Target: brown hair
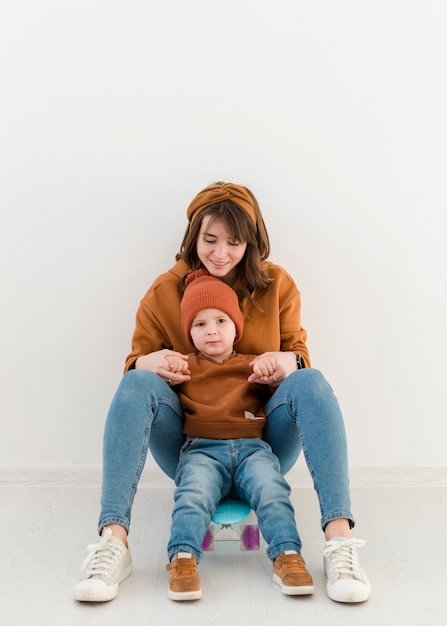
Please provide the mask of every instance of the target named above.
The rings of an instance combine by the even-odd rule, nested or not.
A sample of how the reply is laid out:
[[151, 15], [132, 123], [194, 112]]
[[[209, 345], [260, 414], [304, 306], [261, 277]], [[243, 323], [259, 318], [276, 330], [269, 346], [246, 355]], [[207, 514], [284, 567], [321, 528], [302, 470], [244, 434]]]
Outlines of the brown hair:
[[202, 210], [196, 219], [187, 228], [182, 242], [180, 251], [176, 256], [176, 260], [184, 260], [192, 270], [198, 269], [202, 264], [197, 254], [197, 243], [204, 217], [210, 215], [212, 220], [217, 219], [221, 220], [233, 239], [243, 242], [247, 242], [247, 247], [243, 257], [236, 268], [240, 286], [238, 296], [240, 301], [247, 297], [254, 301], [255, 296], [264, 292], [272, 280], [262, 266], [262, 261], [268, 258], [270, 251], [269, 238], [257, 200], [249, 190], [245, 188], [252, 200], [256, 216], [256, 228], [246, 211], [231, 200], [224, 200], [208, 206]]

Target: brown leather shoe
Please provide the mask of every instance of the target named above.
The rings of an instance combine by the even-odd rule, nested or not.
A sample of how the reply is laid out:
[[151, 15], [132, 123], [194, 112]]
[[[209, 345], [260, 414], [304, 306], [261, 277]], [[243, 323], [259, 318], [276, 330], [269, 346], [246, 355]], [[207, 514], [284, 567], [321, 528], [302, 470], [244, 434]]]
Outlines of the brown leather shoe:
[[298, 553], [287, 554], [283, 551], [275, 560], [273, 564], [273, 581], [280, 586], [282, 593], [289, 595], [303, 595], [312, 594], [314, 591], [313, 581], [311, 576], [307, 571], [304, 560]]
[[169, 571], [170, 576], [168, 592], [168, 597], [173, 600], [177, 601], [194, 600], [202, 598], [202, 593], [198, 571], [196, 558], [192, 555], [189, 557], [182, 557], [180, 558], [174, 557], [172, 561], [166, 565], [166, 570]]

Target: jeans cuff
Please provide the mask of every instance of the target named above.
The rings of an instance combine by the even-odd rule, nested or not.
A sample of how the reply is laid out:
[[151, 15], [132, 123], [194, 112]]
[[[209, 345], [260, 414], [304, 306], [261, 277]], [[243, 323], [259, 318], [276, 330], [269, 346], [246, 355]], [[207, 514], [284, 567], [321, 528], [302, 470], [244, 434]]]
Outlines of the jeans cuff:
[[287, 550], [291, 550], [295, 551], [299, 554], [301, 554], [301, 545], [291, 542], [287, 542], [268, 549], [267, 554], [271, 561], [273, 562], [279, 555]]
[[176, 546], [171, 546], [168, 551], [168, 558], [170, 562], [175, 553], [180, 552], [186, 552], [192, 554], [196, 559], [198, 564], [201, 558], [202, 553], [190, 546], [185, 544], [180, 544]]
[[350, 512], [345, 512], [339, 511], [341, 512], [336, 512], [325, 516], [321, 518], [321, 527], [324, 532], [325, 527], [328, 523], [337, 519], [347, 519], [349, 523], [350, 529], [354, 528], [355, 524], [355, 520]]
[[116, 524], [121, 526], [125, 529], [128, 534], [130, 525], [129, 520], [125, 520], [117, 517], [109, 517], [100, 520], [98, 524], [98, 533], [101, 535], [103, 528], [111, 524]]

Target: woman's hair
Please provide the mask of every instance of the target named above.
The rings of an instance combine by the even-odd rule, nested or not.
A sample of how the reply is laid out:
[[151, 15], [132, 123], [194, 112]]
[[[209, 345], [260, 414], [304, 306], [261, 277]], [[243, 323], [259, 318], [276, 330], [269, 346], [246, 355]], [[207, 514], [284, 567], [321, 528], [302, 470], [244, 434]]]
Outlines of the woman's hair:
[[222, 221], [232, 238], [241, 242], [247, 242], [247, 247], [243, 257], [237, 266], [237, 270], [240, 287], [238, 295], [240, 301], [247, 297], [253, 301], [256, 296], [264, 292], [272, 280], [262, 266], [262, 261], [268, 258], [270, 251], [270, 244], [264, 221], [257, 201], [253, 194], [247, 189], [252, 199], [256, 214], [256, 227], [246, 212], [231, 200], [224, 200], [211, 205], [203, 209], [199, 215], [187, 229], [182, 242], [180, 251], [176, 256], [176, 260], [184, 260], [192, 270], [198, 269], [202, 264], [197, 253], [197, 244], [204, 216], [211, 216], [211, 221], [217, 219]]

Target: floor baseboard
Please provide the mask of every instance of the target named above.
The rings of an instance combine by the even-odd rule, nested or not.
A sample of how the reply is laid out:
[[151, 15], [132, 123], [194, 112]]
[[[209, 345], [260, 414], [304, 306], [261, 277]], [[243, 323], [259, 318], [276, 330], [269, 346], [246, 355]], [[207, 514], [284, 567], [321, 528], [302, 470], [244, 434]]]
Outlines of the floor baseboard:
[[[0, 486], [37, 486], [86, 487], [99, 488], [101, 483], [101, 468], [97, 466], [24, 466], [0, 467]], [[350, 483], [352, 488], [377, 487], [375, 486], [392, 487], [447, 486], [447, 466], [431, 467], [390, 467], [351, 467], [350, 472]], [[140, 483], [140, 488], [149, 487], [169, 488], [173, 486], [173, 481], [166, 476], [155, 465], [144, 470]], [[286, 476], [292, 488], [312, 488], [312, 482], [306, 467], [298, 464]]]

